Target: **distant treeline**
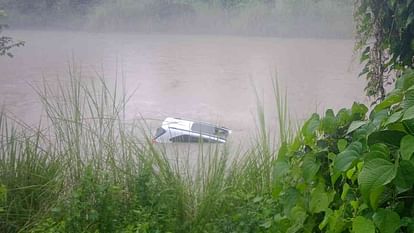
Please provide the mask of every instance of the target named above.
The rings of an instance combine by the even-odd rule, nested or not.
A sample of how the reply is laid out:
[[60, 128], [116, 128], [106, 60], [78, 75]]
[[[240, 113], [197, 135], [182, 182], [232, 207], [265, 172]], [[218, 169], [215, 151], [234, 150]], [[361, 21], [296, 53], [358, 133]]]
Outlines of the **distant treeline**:
[[8, 14], [7, 22], [18, 28], [50, 28], [73, 29], [103, 31], [128, 31], [150, 33], [214, 33], [287, 36], [309, 36], [348, 37], [352, 35], [352, 0], [0, 0], [0, 9], [4, 9]]

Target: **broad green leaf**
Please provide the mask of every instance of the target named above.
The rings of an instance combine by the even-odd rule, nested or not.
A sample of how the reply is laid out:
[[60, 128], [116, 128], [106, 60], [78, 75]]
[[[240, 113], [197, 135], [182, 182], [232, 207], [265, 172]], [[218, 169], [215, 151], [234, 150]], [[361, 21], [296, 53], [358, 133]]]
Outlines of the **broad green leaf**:
[[388, 158], [390, 153], [389, 148], [384, 144], [379, 143], [377, 144], [371, 145], [369, 148], [370, 152], [374, 152], [380, 154], [382, 155], [380, 157], [384, 158]]
[[405, 124], [410, 121], [408, 121], [400, 122], [402, 121], [398, 121], [392, 124], [388, 125], [387, 126], [387, 130], [390, 130], [403, 132], [407, 132]]
[[357, 141], [358, 142], [353, 142], [343, 151], [336, 156], [335, 157], [333, 165], [334, 171], [334, 175], [337, 179], [337, 177], [339, 173], [347, 171], [359, 157], [362, 151], [362, 145], [361, 143]]
[[382, 143], [396, 147], [400, 146], [401, 139], [407, 134], [404, 132], [392, 130], [383, 130], [385, 131], [381, 131], [375, 132], [373, 133], [368, 136], [368, 145], [372, 145], [378, 143]]
[[414, 86], [414, 70], [408, 70], [403, 73], [403, 74], [399, 79], [398, 77], [398, 81], [402, 82], [402, 88], [403, 90], [407, 90], [411, 87]]
[[360, 190], [362, 195], [366, 201], [370, 204], [373, 209], [376, 209], [378, 203], [378, 199], [382, 192], [385, 185], [391, 182], [395, 177], [397, 172], [396, 168], [394, 164], [384, 159], [378, 158], [367, 161], [364, 165], [360, 174], [359, 173], [358, 181], [360, 186]]
[[397, 193], [401, 193], [410, 189], [411, 189], [414, 183], [414, 166], [412, 162], [410, 161], [404, 160], [400, 162], [398, 169], [397, 175], [394, 181], [394, 182], [397, 187]]
[[334, 211], [329, 217], [328, 228], [327, 233], [342, 233], [345, 227], [345, 221], [343, 217], [344, 215], [344, 210], [342, 205], [340, 208], [340, 209]]
[[332, 193], [329, 193], [325, 191], [325, 187], [321, 182], [317, 187], [313, 189], [311, 193], [311, 197], [309, 205], [310, 212], [313, 213], [318, 213], [323, 212], [328, 210], [329, 204], [333, 201], [333, 197]]
[[393, 105], [402, 101], [403, 97], [404, 96], [402, 91], [398, 89], [396, 89], [390, 93], [383, 101], [375, 106], [374, 111], [377, 112], [384, 109], [389, 107]]
[[347, 131], [347, 135], [348, 134], [354, 131], [367, 123], [366, 121], [353, 121], [349, 127]]
[[412, 70], [406, 70], [401, 77], [398, 78], [396, 82], [396, 89], [400, 89], [404, 90], [404, 91], [408, 89], [414, 85], [414, 71]]
[[396, 122], [400, 120], [403, 115], [403, 112], [402, 111], [398, 111], [398, 112], [393, 113], [387, 120], [384, 124], [384, 126], [386, 126]]
[[365, 114], [368, 112], [368, 108], [363, 104], [358, 103], [354, 102], [351, 109], [352, 113], [352, 116], [353, 120], [363, 120], [365, 118]]
[[374, 223], [370, 220], [362, 216], [358, 216], [352, 220], [352, 232], [355, 233], [375, 233], [375, 228]]
[[289, 146], [288, 149], [288, 150], [293, 151], [298, 151], [301, 146], [303, 145], [302, 142], [301, 138], [298, 135]]
[[352, 120], [352, 114], [350, 110], [348, 109], [343, 108], [338, 112], [336, 117], [339, 125], [343, 127], [344, 126], [348, 125]]
[[382, 158], [388, 160], [389, 158], [390, 152], [388, 148], [385, 144], [377, 143], [378, 144], [371, 145], [369, 149], [370, 149], [370, 153], [369, 151], [366, 155], [365, 153], [364, 160], [366, 161], [377, 158]]
[[414, 106], [409, 107], [407, 110], [404, 111], [402, 121], [413, 119], [414, 119]]
[[273, 167], [273, 178], [275, 179], [279, 179], [284, 177], [289, 171], [290, 166], [286, 160], [282, 159], [277, 159]]
[[414, 136], [410, 135], [407, 135], [402, 138], [401, 143], [400, 151], [401, 155], [404, 160], [410, 160], [412, 155], [414, 152]]
[[286, 233], [295, 233], [302, 229], [307, 216], [306, 212], [302, 207], [296, 206], [292, 209], [292, 210], [289, 216], [289, 219], [293, 222], [292, 226], [287, 229]]
[[409, 90], [405, 93], [405, 97], [402, 103], [402, 107], [407, 110], [411, 107], [414, 106], [414, 90], [412, 89], [413, 90]]
[[357, 169], [355, 168], [357, 167], [352, 167], [352, 168], [346, 171], [346, 177], [349, 179], [354, 180], [353, 177]]
[[350, 144], [349, 145], [346, 149], [347, 150], [351, 150], [356, 152], [360, 154], [361, 153], [362, 153], [363, 146], [361, 142], [357, 141], [353, 142]]
[[386, 154], [380, 153], [377, 151], [373, 151], [366, 153], [364, 156], [364, 161], [368, 161], [373, 159], [380, 158], [384, 159], [389, 160], [389, 154]]
[[289, 215], [294, 206], [296, 206], [298, 202], [301, 202], [301, 195], [299, 191], [297, 189], [293, 188], [288, 188], [283, 194], [281, 197], [281, 202], [283, 206], [283, 210], [285, 215]]
[[303, 172], [303, 176], [306, 182], [311, 182], [319, 170], [320, 166], [320, 162], [316, 161], [315, 155], [313, 154], [307, 154], [309, 155], [305, 155], [302, 166]]
[[408, 132], [408, 133], [413, 135], [414, 133], [414, 119], [409, 120], [403, 121], [401, 123], [403, 127], [403, 130], [400, 129], [400, 131]]
[[311, 118], [306, 121], [302, 128], [302, 133], [304, 137], [306, 142], [308, 143], [312, 141], [314, 139], [316, 130], [319, 128], [320, 124], [320, 122], [319, 115], [314, 113], [311, 117]]
[[345, 201], [349, 190], [350, 188], [351, 187], [347, 184], [349, 183], [345, 183], [343, 186], [343, 190], [341, 196], [341, 200]]
[[362, 142], [366, 142], [367, 140], [367, 129], [366, 131], [365, 127], [362, 127], [356, 130], [352, 133], [352, 137], [353, 141], [360, 141], [362, 144]]
[[378, 209], [374, 215], [373, 216], [373, 220], [376, 226], [380, 231], [380, 233], [393, 233], [397, 231], [400, 227], [400, 219], [399, 215], [395, 212], [391, 210], [387, 209]]
[[311, 214], [312, 213], [317, 213], [325, 211], [328, 207], [330, 203], [329, 204], [328, 194], [325, 192], [312, 192], [311, 198], [309, 206]]
[[339, 139], [337, 143], [338, 150], [341, 152], [345, 150], [348, 143], [347, 140], [343, 139]]
[[345, 150], [337, 155], [335, 158], [334, 163], [334, 169], [335, 171], [344, 172], [348, 170], [358, 158], [359, 156], [359, 155], [356, 151], [350, 150]]
[[325, 133], [330, 134], [334, 134], [336, 131], [338, 127], [337, 124], [337, 120], [332, 109], [328, 109], [325, 114], [324, 118], [321, 119], [321, 128]]
[[376, 126], [378, 126], [388, 118], [388, 110], [384, 109], [376, 112], [372, 111], [370, 115], [370, 117], [371, 123], [372, 123]]

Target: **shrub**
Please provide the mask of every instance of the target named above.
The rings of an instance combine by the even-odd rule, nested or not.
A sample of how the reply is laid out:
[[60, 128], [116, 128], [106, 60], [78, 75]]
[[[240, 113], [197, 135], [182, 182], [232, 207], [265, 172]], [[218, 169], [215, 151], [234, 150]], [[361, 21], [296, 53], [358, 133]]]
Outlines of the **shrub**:
[[414, 200], [413, 187], [414, 162], [412, 156], [414, 149], [414, 71], [407, 71], [397, 82], [394, 90], [367, 115], [368, 109], [365, 105], [355, 103], [351, 109], [341, 109], [336, 115], [329, 109], [322, 118], [316, 113], [307, 120], [293, 143], [282, 145], [274, 166], [274, 177], [273, 196], [279, 203], [283, 210], [275, 221], [280, 227], [279, 232], [373, 232], [412, 232], [414, 228], [412, 213]]

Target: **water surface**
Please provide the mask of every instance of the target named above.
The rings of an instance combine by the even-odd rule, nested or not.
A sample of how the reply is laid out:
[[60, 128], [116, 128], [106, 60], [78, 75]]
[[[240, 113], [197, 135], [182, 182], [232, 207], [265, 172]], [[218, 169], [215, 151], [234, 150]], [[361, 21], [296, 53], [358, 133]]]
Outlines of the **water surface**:
[[232, 129], [234, 138], [250, 136], [255, 127], [254, 119], [256, 111], [257, 101], [253, 86], [257, 91], [259, 99], [264, 102], [265, 110], [274, 129], [276, 115], [271, 82], [272, 77], [277, 76], [283, 90], [287, 90], [290, 109], [294, 119], [302, 119], [315, 110], [320, 111], [327, 108], [338, 109], [351, 106], [353, 101], [366, 102], [363, 93], [364, 80], [356, 77], [360, 68], [354, 60], [352, 40], [310, 39], [292, 39], [222, 36], [101, 34], [97, 33], [51, 31], [7, 31], [14, 37], [26, 41], [26, 46], [15, 50], [15, 58], [0, 57], [0, 104], [5, 105], [8, 112], [30, 123], [35, 123], [39, 118], [41, 107], [37, 96], [32, 86], [41, 83], [44, 79], [52, 82], [67, 78], [68, 64], [74, 59], [77, 64], [81, 64], [84, 78], [96, 78], [96, 73], [103, 74], [106, 80], [123, 79], [128, 92], [136, 91], [127, 106], [127, 118], [131, 119], [143, 117], [157, 124], [167, 116], [179, 117], [205, 121], [217, 122]]

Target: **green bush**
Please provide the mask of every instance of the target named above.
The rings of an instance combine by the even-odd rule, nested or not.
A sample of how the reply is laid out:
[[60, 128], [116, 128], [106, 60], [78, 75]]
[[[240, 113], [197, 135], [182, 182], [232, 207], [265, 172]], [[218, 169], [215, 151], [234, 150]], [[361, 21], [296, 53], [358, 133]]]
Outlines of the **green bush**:
[[414, 71], [407, 71], [397, 82], [394, 90], [390, 92], [386, 99], [374, 107], [367, 117], [368, 107], [355, 103], [351, 109], [341, 109], [336, 115], [329, 109], [322, 118], [316, 114], [306, 121], [293, 143], [283, 145], [280, 149], [274, 168], [273, 197], [281, 204], [282, 210], [275, 221], [279, 227], [279, 232], [379, 232], [383, 233], [394, 232], [413, 232], [414, 222], [413, 214], [414, 206], [413, 186], [414, 164], [412, 156], [414, 149]]

